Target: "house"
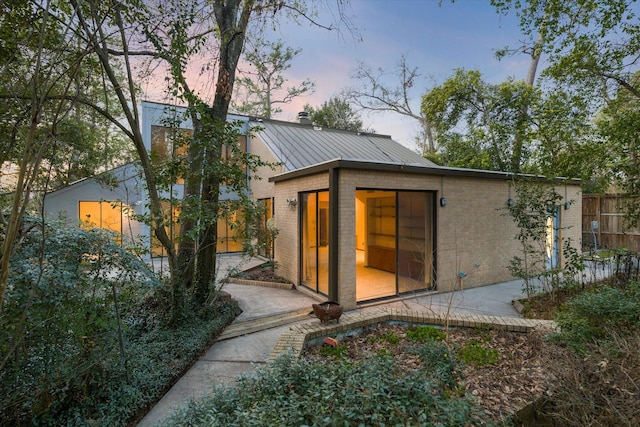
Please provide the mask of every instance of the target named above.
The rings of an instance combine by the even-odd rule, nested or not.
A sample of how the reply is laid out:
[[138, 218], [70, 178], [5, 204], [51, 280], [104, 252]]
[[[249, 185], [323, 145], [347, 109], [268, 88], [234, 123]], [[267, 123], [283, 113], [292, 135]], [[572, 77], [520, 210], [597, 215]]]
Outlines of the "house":
[[[314, 126], [303, 116], [298, 123], [243, 117], [234, 117], [247, 123], [247, 128], [259, 125], [259, 132], [246, 136], [246, 149], [264, 160], [279, 164], [275, 169], [265, 167], [258, 171], [263, 179], [250, 181], [251, 196], [269, 206], [277, 232], [274, 255], [280, 275], [289, 279], [300, 289], [319, 298], [339, 301], [347, 310], [362, 302], [426, 291], [444, 291], [479, 286], [508, 280], [512, 277], [507, 267], [511, 258], [520, 252], [520, 244], [515, 238], [517, 230], [513, 220], [504, 211], [513, 191], [513, 176], [508, 173], [439, 167], [384, 135], [323, 129]], [[581, 209], [580, 182], [576, 180], [559, 180], [553, 183], [568, 209], [557, 209], [550, 215], [547, 239], [549, 243], [548, 257], [555, 266], [562, 262], [559, 248], [566, 238], [578, 243], [581, 238]], [[48, 195], [45, 204], [47, 212], [61, 211], [66, 202], [69, 218], [83, 218], [81, 209], [74, 210], [72, 203], [90, 202], [82, 188], [93, 188], [93, 201], [120, 201], [141, 214], [145, 204], [135, 205], [142, 197], [139, 182], [123, 176], [124, 189], [97, 191], [92, 179]], [[142, 106], [145, 140], [152, 149], [152, 134], [159, 134], [163, 116], [172, 110], [163, 105], [144, 102]], [[221, 225], [226, 244], [219, 252], [232, 252], [238, 248], [233, 242], [233, 232]], [[124, 226], [148, 237], [149, 229], [126, 218]], [[176, 196], [180, 195], [180, 186], [176, 185]], [[188, 130], [189, 122], [181, 126]]]

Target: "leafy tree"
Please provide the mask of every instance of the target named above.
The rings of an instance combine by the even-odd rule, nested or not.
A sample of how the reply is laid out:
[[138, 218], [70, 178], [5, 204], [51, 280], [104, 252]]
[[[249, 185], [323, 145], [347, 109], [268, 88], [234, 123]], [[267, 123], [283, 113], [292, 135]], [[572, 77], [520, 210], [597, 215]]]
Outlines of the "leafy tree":
[[[137, 53], [131, 53], [129, 36], [139, 30], [141, 23], [147, 22], [152, 13], [145, 3], [134, 0], [120, 4], [102, 3], [92, 0], [80, 3], [76, 0], [69, 0], [78, 25], [77, 33], [81, 39], [87, 40], [90, 47], [88, 51], [97, 57], [106, 91], [112, 91], [117, 100], [115, 104], [102, 105], [83, 98], [82, 102], [104, 117], [133, 143], [144, 177], [149, 203], [152, 230], [167, 253], [173, 289], [180, 288], [176, 285], [179, 275], [177, 269], [177, 258], [175, 248], [165, 229], [166, 220], [162, 207], [162, 202], [149, 155], [144, 144], [141, 131], [141, 120], [138, 109], [138, 94], [132, 62], [132, 57]], [[182, 292], [173, 292], [173, 306], [182, 307]], [[144, 52], [145, 55], [154, 55], [154, 52]], [[119, 119], [120, 115], [124, 115], [124, 120]]]
[[[171, 77], [170, 93], [187, 103], [194, 130], [193, 137], [187, 148], [184, 195], [182, 203], [182, 213], [193, 212], [181, 221], [179, 244], [176, 263], [181, 278], [174, 281], [175, 307], [174, 322], [179, 320], [183, 298], [180, 296], [191, 283], [195, 284], [194, 303], [200, 306], [206, 303], [215, 280], [217, 235], [217, 222], [221, 206], [220, 199], [223, 184], [247, 202], [246, 181], [246, 165], [252, 161], [255, 166], [257, 159], [241, 155], [236, 142], [238, 129], [226, 121], [234, 91], [237, 67], [243, 50], [250, 23], [259, 24], [275, 18], [281, 10], [308, 20], [317, 25], [310, 17], [316, 5], [297, 2], [222, 0], [207, 4], [203, 10], [197, 3], [184, 4], [178, 0], [174, 2], [159, 2], [158, 7], [161, 16], [167, 18], [167, 32], [159, 34], [159, 26], [149, 20], [145, 21], [145, 36], [151, 41], [157, 53], [168, 65]], [[191, 89], [187, 77], [187, 66], [193, 55], [207, 55], [215, 65], [216, 76], [212, 80], [215, 91], [212, 102], [207, 102]], [[225, 147], [230, 147], [240, 161], [225, 162], [222, 154], [227, 152]], [[192, 28], [204, 29], [199, 34], [192, 34]], [[217, 36], [212, 41], [208, 36], [213, 34]], [[338, 16], [343, 16], [340, 4]], [[215, 46], [208, 51], [210, 41]]]
[[551, 177], [562, 176], [580, 178], [595, 188], [602, 185], [602, 172], [598, 164], [592, 161], [594, 154], [604, 155], [605, 148], [600, 139], [594, 137], [588, 106], [583, 103], [583, 99], [563, 90], [547, 91], [513, 79], [497, 84], [487, 84], [478, 71], [457, 70], [455, 75], [446, 80], [442, 85], [435, 87], [423, 97], [422, 112], [434, 125], [441, 150], [440, 156], [444, 164], [452, 166], [539, 174]]
[[[197, 283], [196, 294], [206, 296], [215, 276], [216, 233], [220, 193], [225, 185], [231, 191], [240, 189], [232, 181], [246, 186], [246, 169], [242, 162], [225, 162], [222, 155], [239, 157], [237, 124], [228, 124], [226, 119], [232, 97], [237, 66], [250, 23], [264, 23], [275, 18], [275, 12], [286, 12], [319, 25], [312, 18], [316, 4], [267, 0], [222, 0], [204, 4], [192, 2], [172, 1], [145, 2], [133, 0], [118, 3], [70, 0], [43, 3], [37, 2], [8, 10], [16, 16], [31, 20], [35, 16], [42, 17], [29, 27], [34, 31], [17, 31], [25, 36], [22, 42], [3, 45], [2, 56], [11, 59], [3, 66], [2, 82], [16, 82], [14, 76], [23, 75], [10, 67], [23, 65], [32, 71], [28, 95], [21, 110], [16, 96], [10, 97], [25, 124], [22, 166], [9, 224], [5, 229], [0, 281], [0, 302], [5, 289], [9, 255], [20, 231], [20, 221], [25, 211], [34, 179], [30, 171], [38, 170], [55, 134], [38, 125], [47, 113], [51, 123], [62, 123], [72, 110], [68, 103], [87, 106], [110, 123], [110, 127], [125, 135], [134, 145], [149, 196], [149, 219], [152, 229], [168, 256], [172, 287], [172, 307], [175, 321], [185, 313], [185, 284]], [[138, 102], [138, 82], [134, 67], [151, 64], [150, 58], [157, 58], [166, 68], [172, 84], [168, 89], [171, 96], [185, 100], [194, 125], [193, 137], [188, 146], [183, 206], [193, 207], [190, 215], [185, 215], [180, 242], [181, 250], [177, 251], [165, 228], [170, 220], [163, 210], [161, 188], [142, 138]], [[212, 80], [216, 95], [209, 103], [195, 95], [188, 84], [186, 68], [195, 55], [209, 55], [217, 75]], [[84, 71], [89, 70], [102, 81], [102, 94], [111, 93], [113, 98], [95, 99], [72, 90], [83, 86], [73, 78], [89, 72]], [[21, 43], [33, 46], [30, 60], [24, 60]], [[4, 18], [1, 29], [2, 33], [10, 33], [13, 29]], [[2, 150], [20, 153], [15, 144], [7, 144]], [[51, 100], [59, 102], [48, 111], [41, 108]], [[43, 138], [48, 144], [32, 145], [39, 138]], [[246, 191], [236, 191], [242, 198], [248, 198]], [[339, 5], [339, 19], [343, 17], [343, 5]], [[235, 164], [236, 169], [228, 170], [228, 164]], [[58, 46], [59, 50], [48, 50], [49, 46]]]
[[249, 50], [245, 52], [244, 60], [252, 69], [239, 72], [241, 76], [237, 80], [237, 89], [234, 96], [236, 101], [232, 103], [232, 109], [239, 113], [267, 118], [271, 118], [275, 114], [279, 113], [283, 110], [275, 105], [289, 104], [294, 98], [313, 93], [315, 89], [315, 83], [307, 79], [298, 85], [285, 87], [286, 80], [283, 73], [291, 67], [291, 61], [303, 50], [299, 48], [295, 49], [285, 45], [281, 40], [274, 42], [267, 42], [260, 38], [250, 43]]
[[523, 109], [531, 103], [534, 92], [530, 86], [512, 79], [498, 85], [486, 84], [478, 71], [459, 70], [442, 84], [433, 88], [423, 96], [422, 113], [435, 128], [443, 162], [451, 166], [519, 172], [522, 163], [529, 156], [529, 152], [518, 145], [517, 141], [527, 138], [530, 124], [522, 114]]
[[[517, 0], [493, 0], [492, 2], [500, 13], [516, 12], [520, 18], [520, 25], [524, 34], [529, 37], [537, 33], [542, 41], [538, 46], [541, 53], [547, 56], [548, 67], [541, 74], [550, 88], [563, 87], [565, 91], [574, 93], [583, 107], [588, 105], [590, 112], [602, 108], [602, 117], [610, 116], [613, 112], [621, 120], [613, 120], [609, 125], [600, 127], [600, 135], [604, 140], [619, 141], [629, 128], [628, 119], [634, 119], [627, 113], [620, 117], [620, 107], [617, 99], [626, 98], [636, 104], [640, 98], [640, 89], [635, 74], [638, 69], [637, 59], [640, 48], [640, 25], [635, 1], [619, 0], [578, 0], [570, 2], [559, 0], [521, 2]], [[612, 143], [609, 147], [617, 150], [612, 157], [616, 164], [612, 171], [626, 169], [628, 145]], [[623, 175], [622, 188], [632, 194], [637, 194], [636, 184], [639, 169], [631, 167]], [[629, 219], [640, 217], [640, 205], [629, 204]], [[605, 165], [608, 161], [606, 157], [598, 160]]]
[[[360, 86], [348, 88], [346, 92], [346, 100], [352, 101], [357, 107], [373, 112], [393, 112], [416, 120], [420, 126], [420, 133], [416, 136], [416, 140], [423, 155], [433, 156], [436, 152], [436, 148], [432, 125], [426, 117], [412, 105], [412, 96], [411, 92], [417, 85], [420, 75], [417, 67], [411, 67], [407, 62], [406, 56], [402, 55], [395, 71], [390, 72], [381, 68], [373, 69], [364, 63], [360, 63], [354, 74], [354, 78]], [[389, 75], [396, 80], [395, 86], [385, 81]]]
[[[609, 153], [609, 163], [613, 170], [615, 178], [619, 184], [630, 196], [625, 205], [628, 220], [631, 225], [636, 225], [640, 220], [640, 200], [636, 197], [640, 192], [640, 104], [637, 98], [626, 89], [620, 88], [616, 97], [610, 100], [602, 110], [596, 120], [599, 134], [604, 141]], [[635, 87], [639, 87], [640, 73], [636, 73], [636, 77], [629, 82]]]
[[337, 129], [353, 131], [358, 131], [363, 130], [363, 123], [358, 114], [354, 112], [350, 104], [345, 99], [335, 96], [329, 99], [329, 101], [325, 101], [321, 106], [316, 109], [308, 104], [304, 105], [304, 111], [309, 113], [311, 121], [316, 125], [333, 129]]
[[70, 11], [56, 2], [48, 2], [44, 4], [24, 2], [3, 6], [0, 32], [9, 41], [5, 44], [4, 39], [0, 53], [6, 62], [0, 67], [0, 102], [2, 106], [0, 117], [0, 126], [2, 133], [0, 140], [0, 163], [4, 166], [13, 164], [18, 170], [7, 206], [2, 211], [0, 270], [0, 310], [2, 306], [9, 276], [11, 255], [17, 250], [26, 230], [22, 225], [23, 218], [28, 211], [34, 194], [38, 190], [45, 190], [54, 175], [51, 171], [52, 164], [70, 158], [63, 153], [72, 152], [73, 145], [79, 141], [74, 138], [67, 141], [60, 137], [65, 129], [78, 129], [81, 124], [69, 124], [68, 116], [77, 111], [77, 99], [85, 96], [84, 86], [95, 87], [96, 82], [84, 68], [88, 54], [87, 43], [65, 36], [74, 33], [76, 22], [71, 17]]

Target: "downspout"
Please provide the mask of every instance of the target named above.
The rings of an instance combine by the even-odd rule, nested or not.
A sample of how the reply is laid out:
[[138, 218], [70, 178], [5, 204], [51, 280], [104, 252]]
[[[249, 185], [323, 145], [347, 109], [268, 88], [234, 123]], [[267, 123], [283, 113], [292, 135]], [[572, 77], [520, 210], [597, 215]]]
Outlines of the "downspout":
[[338, 282], [339, 270], [339, 180], [339, 168], [331, 168], [329, 171], [329, 223], [330, 221], [329, 231], [329, 300], [339, 302]]

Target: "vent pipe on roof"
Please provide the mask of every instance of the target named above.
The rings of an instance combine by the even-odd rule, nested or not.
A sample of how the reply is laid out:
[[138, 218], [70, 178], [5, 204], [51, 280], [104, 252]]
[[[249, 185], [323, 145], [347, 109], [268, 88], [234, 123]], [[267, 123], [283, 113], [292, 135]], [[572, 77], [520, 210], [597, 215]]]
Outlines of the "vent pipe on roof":
[[309, 116], [309, 113], [303, 111], [298, 113], [298, 119], [300, 124], [309, 125], [313, 124]]

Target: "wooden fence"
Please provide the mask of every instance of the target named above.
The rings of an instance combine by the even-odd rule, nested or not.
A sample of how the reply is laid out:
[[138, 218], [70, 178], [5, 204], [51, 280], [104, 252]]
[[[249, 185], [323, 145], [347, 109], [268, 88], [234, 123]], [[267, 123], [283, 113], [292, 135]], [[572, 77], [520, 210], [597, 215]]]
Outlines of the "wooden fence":
[[631, 251], [640, 252], [640, 231], [639, 227], [629, 228], [624, 220], [624, 204], [625, 196], [617, 194], [607, 194], [603, 195], [583, 195], [582, 204], [582, 251], [597, 249], [614, 249], [625, 248]]

